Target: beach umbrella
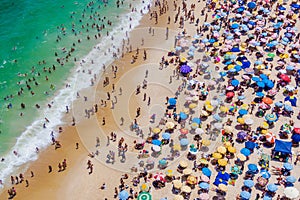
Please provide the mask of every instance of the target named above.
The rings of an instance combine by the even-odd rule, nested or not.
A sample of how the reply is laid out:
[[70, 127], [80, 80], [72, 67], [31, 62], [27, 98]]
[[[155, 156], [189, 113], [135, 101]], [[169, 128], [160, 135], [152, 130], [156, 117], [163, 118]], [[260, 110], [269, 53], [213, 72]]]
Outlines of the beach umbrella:
[[181, 191], [185, 193], [190, 193], [191, 192], [191, 188], [189, 186], [185, 185], [186, 186], [182, 186]]
[[187, 182], [186, 180], [187, 184], [193, 185], [197, 184], [197, 178], [195, 176], [191, 175], [190, 174], [187, 178]]
[[173, 122], [167, 122], [165, 126], [166, 126], [167, 129], [173, 129], [175, 125]]
[[153, 133], [157, 134], [161, 132], [161, 129], [159, 128], [153, 128], [152, 131]]
[[175, 98], [169, 98], [168, 103], [171, 105], [176, 105], [177, 101]]
[[211, 170], [205, 167], [203, 168], [202, 169], [202, 174], [203, 174], [208, 177], [210, 177], [212, 173]]
[[153, 151], [155, 152], [159, 152], [161, 149], [161, 147], [157, 145], [153, 145], [152, 148]]
[[191, 67], [187, 65], [182, 65], [180, 68], [180, 72], [184, 74], [186, 74], [190, 72], [191, 72]]
[[268, 97], [265, 97], [261, 100], [265, 103], [268, 104], [272, 104], [273, 102], [273, 100], [272, 99]]
[[197, 107], [197, 104], [195, 103], [190, 103], [189, 106], [190, 109], [193, 109]]
[[245, 155], [240, 153], [238, 155], [237, 153], [237, 158], [241, 161], [245, 161], [247, 159]]
[[267, 122], [263, 122], [260, 127], [264, 129], [269, 129], [269, 126]]
[[153, 177], [154, 179], [158, 181], [165, 182], [166, 180], [165, 179], [165, 175], [161, 172], [157, 172]]
[[269, 132], [270, 133], [268, 133], [265, 135], [266, 139], [266, 141], [272, 144], [274, 144], [276, 139], [276, 136], [273, 134]]
[[162, 134], [162, 138], [166, 140], [169, 140], [171, 136], [169, 133], [166, 132]]
[[181, 113], [179, 115], [182, 120], [188, 119], [186, 118], [189, 116], [186, 116], [188, 115], [183, 112], [179, 112]]
[[256, 144], [254, 142], [248, 141], [245, 143], [245, 148], [250, 149], [248, 150], [253, 150], [256, 146]]
[[293, 176], [290, 176], [286, 177], [286, 182], [293, 183], [297, 182], [296, 181], [296, 178]]
[[180, 189], [182, 186], [182, 184], [180, 180], [173, 180], [172, 183], [173, 183], [173, 187], [177, 189]]
[[231, 26], [232, 29], [235, 29], [239, 28], [239, 24], [237, 23], [233, 23]]
[[281, 80], [282, 80], [289, 83], [291, 80], [288, 75], [284, 74], [281, 74], [280, 76]]
[[218, 189], [222, 191], [227, 192], [228, 188], [225, 184], [219, 184], [218, 187]]
[[181, 134], [184, 135], [188, 134], [188, 129], [186, 128], [181, 128], [180, 131]]
[[264, 97], [266, 95], [262, 92], [256, 92], [256, 96], [260, 97]]
[[212, 155], [213, 158], [216, 159], [221, 159], [223, 157], [221, 153], [217, 152], [214, 152]]
[[250, 125], [252, 125], [254, 122], [255, 121], [251, 118], [247, 118], [244, 120], [245, 124]]
[[265, 83], [261, 81], [259, 81], [258, 83], [257, 81], [257, 86], [261, 88], [264, 88], [265, 87]]
[[242, 131], [240, 131], [239, 133], [238, 131], [237, 137], [241, 139], [245, 139], [248, 135], [246, 132]]
[[289, 171], [293, 169], [293, 165], [290, 163], [284, 163], [283, 166], [285, 169]]
[[152, 144], [155, 145], [159, 146], [163, 143], [159, 140], [152, 140]]
[[238, 113], [240, 114], [238, 115], [244, 115], [248, 113], [248, 111], [244, 109], [240, 109]]
[[173, 175], [173, 170], [169, 169], [166, 171], [166, 175], [170, 177], [174, 176]]
[[260, 80], [260, 78], [256, 76], [254, 76], [250, 79], [256, 82], [259, 82]]
[[223, 125], [222, 123], [215, 123], [214, 126], [217, 130], [221, 130]]
[[289, 105], [285, 104], [284, 107], [285, 110], [290, 112], [293, 111], [292, 107]]
[[246, 191], [242, 191], [240, 195], [243, 199], [248, 199], [246, 200], [250, 199], [251, 195], [250, 193]]
[[201, 142], [203, 146], [209, 146], [211, 143], [209, 140], [203, 139]]
[[[209, 177], [203, 174], [201, 174], [200, 179], [201, 177], [201, 181], [205, 182], [209, 182], [210, 181]], [[207, 163], [208, 165], [208, 162]]]
[[201, 182], [199, 185], [200, 188], [203, 189], [209, 189], [209, 184], [205, 182]]
[[187, 146], [189, 144], [189, 140], [185, 138], [182, 138], [180, 141], [180, 145], [183, 146]]
[[179, 144], [175, 144], [173, 147], [173, 150], [176, 151], [180, 151], [181, 150], [181, 146]]
[[297, 188], [293, 187], [286, 187], [283, 192], [286, 197], [290, 199], [294, 199], [298, 197], [299, 195], [299, 190]]
[[147, 184], [145, 183], [143, 183], [140, 187], [141, 191], [144, 191], [142, 192], [147, 191], [148, 191], [149, 188]]
[[238, 86], [239, 85], [239, 81], [235, 79], [234, 78], [231, 82], [232, 85], [234, 86]]
[[268, 88], [273, 88], [274, 87], [274, 83], [270, 80], [267, 80], [266, 83], [265, 83]]
[[223, 159], [219, 159], [218, 162], [219, 165], [222, 166], [226, 166], [228, 164], [227, 160]]
[[201, 193], [199, 196], [200, 200], [209, 200], [210, 197], [208, 193]]
[[272, 176], [271, 175], [267, 170], [265, 170], [261, 172], [260, 175], [262, 177], [266, 179], [268, 179]]
[[[274, 58], [276, 55], [273, 53], [268, 53], [267, 56], [271, 58]], [[270, 43], [273, 44], [275, 43]], [[268, 44], [270, 44], [269, 42]], [[274, 44], [274, 46], [275, 46], [275, 45]]]
[[240, 151], [240, 153], [247, 157], [248, 156], [252, 153], [251, 152], [250, 150], [246, 148], [242, 148]]
[[191, 126], [192, 130], [193, 129], [199, 128], [199, 124], [195, 123], [192, 123]]
[[219, 116], [220, 115], [216, 113], [216, 114], [213, 115], [213, 118], [217, 121], [221, 121], [223, 119]]
[[122, 200], [127, 200], [129, 198], [129, 194], [126, 190], [122, 190], [119, 194], [119, 199]]
[[277, 121], [278, 118], [276, 114], [274, 114], [270, 113], [272, 114], [267, 114], [265, 117], [265, 119], [269, 122], [273, 122]]
[[200, 124], [201, 123], [201, 119], [196, 117], [197, 118], [193, 118], [192, 123], [195, 123]]
[[137, 200], [152, 200], [152, 197], [150, 193], [146, 192], [141, 192], [138, 196]]
[[245, 180], [244, 182], [244, 185], [249, 188], [253, 187], [254, 185], [254, 184], [253, 180], [247, 179], [249, 180]]
[[234, 96], [234, 92], [227, 92], [226, 95], [227, 98], [232, 98]]
[[247, 5], [248, 8], [250, 9], [254, 9], [256, 7], [256, 3], [254, 2], [249, 2]]
[[233, 127], [226, 125], [224, 127], [224, 131], [227, 133], [231, 133], [233, 131]]
[[217, 152], [222, 153], [220, 154], [225, 154], [227, 150], [226, 149], [224, 146], [220, 146], [217, 148]]
[[252, 172], [256, 172], [258, 169], [256, 164], [248, 164], [248, 170]]
[[181, 195], [178, 195], [174, 196], [173, 200], [184, 200], [184, 197]]
[[293, 134], [291, 138], [293, 141], [293, 142], [298, 143], [300, 140], [300, 134]]
[[232, 146], [228, 146], [230, 147], [227, 147], [228, 152], [232, 153], [236, 153], [236, 148]]
[[204, 133], [204, 130], [200, 128], [196, 128], [195, 131], [195, 133], [200, 135]]
[[276, 192], [278, 190], [278, 186], [273, 183], [268, 185], [267, 186], [268, 191], [272, 192]]

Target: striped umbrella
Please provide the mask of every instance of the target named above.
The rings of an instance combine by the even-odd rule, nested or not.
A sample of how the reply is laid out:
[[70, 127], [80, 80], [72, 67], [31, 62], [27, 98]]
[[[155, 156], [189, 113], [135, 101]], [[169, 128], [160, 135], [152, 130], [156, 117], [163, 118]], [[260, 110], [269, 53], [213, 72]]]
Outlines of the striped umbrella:
[[141, 192], [138, 196], [137, 200], [152, 200], [152, 197], [150, 193], [146, 192]]
[[265, 136], [266, 137], [266, 141], [272, 144], [274, 144], [276, 139], [276, 136], [272, 133], [268, 132]]

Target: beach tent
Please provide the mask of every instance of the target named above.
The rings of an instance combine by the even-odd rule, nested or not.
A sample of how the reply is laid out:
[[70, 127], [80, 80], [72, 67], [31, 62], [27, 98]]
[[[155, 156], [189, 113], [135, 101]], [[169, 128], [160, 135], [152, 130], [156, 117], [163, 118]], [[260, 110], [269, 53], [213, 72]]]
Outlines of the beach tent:
[[297, 98], [294, 96], [288, 96], [283, 100], [288, 101], [292, 104], [291, 105], [296, 107], [297, 102]]
[[275, 146], [273, 150], [275, 152], [279, 152], [289, 154], [293, 153], [291, 151], [292, 146], [292, 142], [288, 142], [280, 140], [277, 140], [276, 138], [275, 142]]

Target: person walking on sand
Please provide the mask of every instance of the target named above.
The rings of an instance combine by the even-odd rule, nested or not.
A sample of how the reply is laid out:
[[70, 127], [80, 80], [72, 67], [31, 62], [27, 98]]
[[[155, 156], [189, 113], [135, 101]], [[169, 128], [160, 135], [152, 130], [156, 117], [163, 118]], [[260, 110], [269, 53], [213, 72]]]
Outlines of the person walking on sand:
[[50, 164], [48, 167], [49, 171], [47, 172], [50, 173], [52, 172], [52, 166]]
[[100, 138], [98, 137], [96, 137], [96, 148], [100, 146]]

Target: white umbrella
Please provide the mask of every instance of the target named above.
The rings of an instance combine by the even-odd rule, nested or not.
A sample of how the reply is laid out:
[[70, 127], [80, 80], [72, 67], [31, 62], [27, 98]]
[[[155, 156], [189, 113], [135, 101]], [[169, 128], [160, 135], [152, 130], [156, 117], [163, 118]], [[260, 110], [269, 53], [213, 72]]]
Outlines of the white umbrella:
[[195, 131], [196, 134], [203, 134], [204, 132], [205, 131], [201, 128], [196, 128]]
[[160, 146], [156, 145], [153, 145], [152, 148], [153, 151], [158, 152], [161, 150]]
[[247, 125], [252, 125], [254, 121], [252, 118], [247, 118], [246, 117], [245, 122]]
[[297, 189], [294, 187], [286, 187], [284, 190], [284, 194], [287, 198], [294, 199], [298, 197], [299, 195], [299, 193], [298, 189]]
[[214, 126], [216, 129], [221, 130], [222, 128], [222, 123], [215, 123]]
[[220, 104], [219, 103], [218, 100], [211, 100], [211, 104], [212, 106], [216, 106]]

